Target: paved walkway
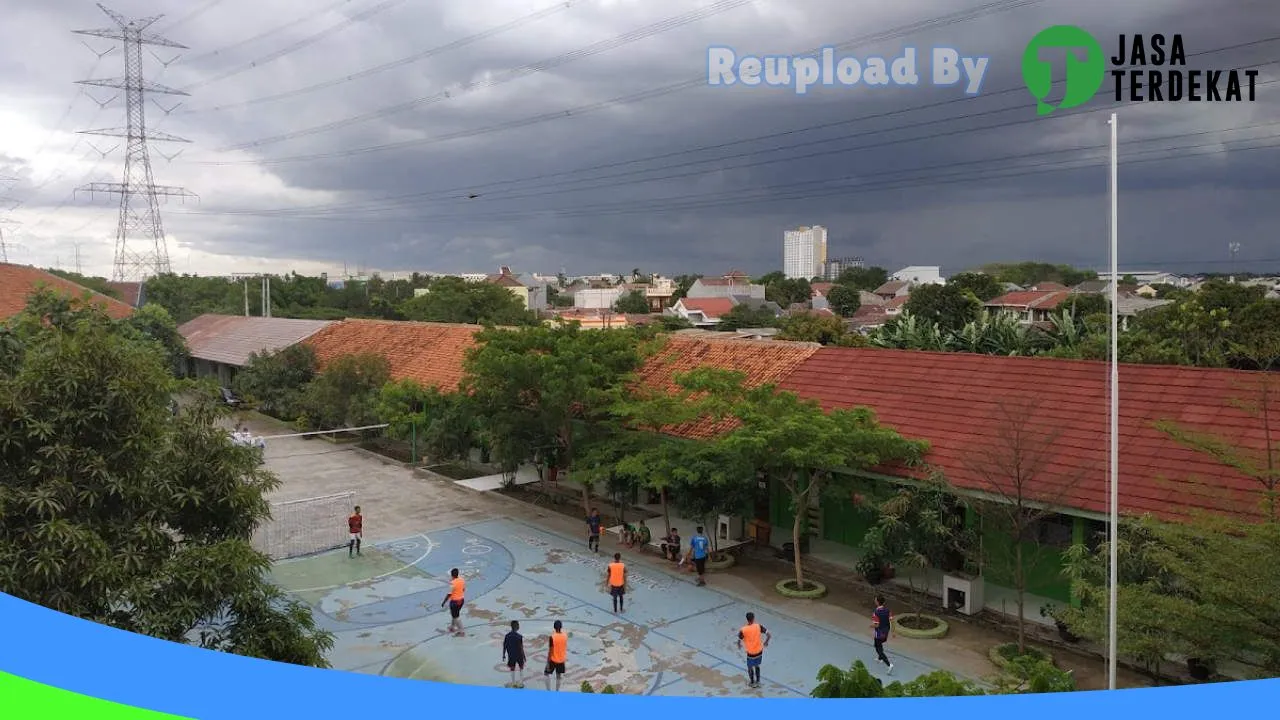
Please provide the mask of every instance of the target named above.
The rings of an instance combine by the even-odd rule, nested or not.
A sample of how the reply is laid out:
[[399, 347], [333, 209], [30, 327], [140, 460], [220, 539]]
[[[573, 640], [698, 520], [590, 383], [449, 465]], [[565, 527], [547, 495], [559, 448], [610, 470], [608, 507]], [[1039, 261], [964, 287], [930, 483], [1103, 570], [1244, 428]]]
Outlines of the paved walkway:
[[[312, 571], [299, 564], [297, 573], [321, 579], [306, 585], [285, 579], [292, 587], [304, 589], [361, 582], [385, 572], [403, 576], [399, 569], [415, 558], [397, 559], [394, 542], [425, 535], [442, 544], [437, 560], [445, 556], [447, 546], [460, 547], [463, 542], [445, 543], [444, 531], [459, 529], [479, 534], [482, 527], [492, 536], [491, 521], [527, 527], [555, 547], [576, 556], [580, 546], [581, 523], [554, 510], [532, 506], [492, 493], [477, 493], [449, 483], [425, 480], [403, 468], [323, 441], [289, 438], [267, 442], [267, 466], [281, 478], [282, 486], [271, 499], [279, 501], [353, 491], [364, 510], [366, 546], [364, 565], [348, 565], [345, 553], [323, 557]], [[764, 677], [782, 683], [780, 654], [791, 629], [781, 618], [828, 631], [850, 644], [834, 655], [846, 664], [856, 658], [871, 659], [864, 645], [872, 600], [870, 590], [857, 584], [828, 583], [831, 593], [821, 601], [780, 598], [773, 589], [774, 582], [789, 575], [790, 567], [780, 563], [754, 559], [727, 572], [712, 574], [710, 589], [684, 587], [688, 576], [678, 576], [669, 563], [631, 554], [628, 566], [649, 576], [669, 579], [680, 603], [686, 600], [685, 592], [710, 596], [726, 592], [725, 598], [752, 608], [763, 620], [775, 615], [781, 620], [765, 622], [777, 634], [778, 647], [771, 646]], [[992, 645], [1012, 639], [1007, 633], [957, 619], [947, 637], [941, 640], [894, 639], [892, 650], [919, 663], [903, 665], [902, 677], [927, 666], [941, 667], [974, 679], [987, 677], [995, 670], [985, 655]], [[1100, 660], [1059, 652], [1058, 665], [1073, 671], [1081, 688], [1094, 689], [1106, 686], [1105, 664]], [[488, 620], [501, 626], [510, 619], [516, 603], [530, 603], [527, 599], [508, 597], [522, 580], [511, 579], [507, 589], [475, 599], [478, 610], [499, 613]], [[548, 564], [532, 557], [512, 555], [512, 573], [547, 582], [575, 563], [550, 564], [555, 574], [527, 569]], [[606, 609], [608, 598], [597, 589], [575, 585], [566, 589], [565, 601], [575, 597]], [[247, 423], [256, 435], [270, 435], [292, 432], [284, 424], [252, 420]], [[447, 675], [444, 669], [428, 663], [415, 673], [404, 671], [405, 659], [389, 673], [421, 677]], [[745, 610], [732, 606], [714, 618], [731, 632]], [[1122, 687], [1148, 686], [1148, 680], [1124, 671], [1120, 678]], [[637, 589], [633, 619], [640, 619], [645, 609], [644, 589]], [[366, 662], [342, 667], [372, 671], [382, 656], [369, 656]], [[725, 655], [727, 676], [740, 675], [735, 654]], [[370, 544], [384, 543], [386, 558], [375, 560], [368, 552]], [[433, 632], [448, 623], [440, 618], [425, 618]], [[503, 541], [508, 553], [528, 552], [517, 543]], [[811, 676], [787, 684], [806, 688], [815, 680]], [[356, 602], [340, 593], [329, 602]], [[385, 563], [378, 572], [369, 573], [368, 564]], [[440, 571], [429, 563], [423, 579]], [[613, 552], [612, 540], [605, 538], [602, 549]], [[524, 635], [531, 638], [545, 630], [531, 628]], [[708, 652], [716, 647], [708, 637], [707, 646], [697, 651]], [[351, 570], [324, 569], [324, 564], [334, 564]], [[277, 566], [282, 579], [289, 562]], [[306, 598], [315, 605], [322, 599], [314, 594]], [[347, 647], [348, 636], [340, 637], [339, 647]], [[404, 596], [411, 595], [411, 586], [398, 591]], [[492, 649], [495, 666], [500, 650]], [[501, 683], [501, 677], [480, 681]], [[425, 584], [413, 592], [428, 592]], [[718, 629], [716, 643], [725, 637]], [[440, 608], [438, 597], [430, 605]], [[335, 614], [342, 610], [326, 605]], [[393, 582], [425, 582], [397, 579]], [[378, 594], [392, 592], [379, 587]], [[444, 595], [438, 587], [430, 592]]]

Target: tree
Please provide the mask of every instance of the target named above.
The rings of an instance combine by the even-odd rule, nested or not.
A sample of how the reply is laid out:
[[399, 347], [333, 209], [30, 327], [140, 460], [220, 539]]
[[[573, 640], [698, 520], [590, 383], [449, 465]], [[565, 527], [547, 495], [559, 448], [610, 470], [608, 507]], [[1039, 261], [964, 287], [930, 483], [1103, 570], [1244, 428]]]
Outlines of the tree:
[[908, 310], [904, 310], [900, 315], [889, 320], [870, 337], [870, 343], [875, 346], [885, 348], [930, 351], [944, 351], [948, 349], [948, 336], [943, 333], [937, 322], [919, 318]]
[[628, 314], [649, 314], [650, 308], [648, 300], [643, 292], [639, 290], [631, 290], [618, 298], [614, 305], [614, 310], [619, 313]]
[[772, 279], [765, 287], [765, 295], [766, 299], [777, 304], [783, 308], [787, 308], [794, 304], [807, 304], [811, 299], [813, 294], [811, 282], [807, 279], [800, 278], [796, 279], [790, 279], [785, 278]]
[[[1219, 516], [1199, 515], [1172, 524], [1149, 517], [1128, 520], [1120, 527], [1117, 637], [1120, 653], [1143, 662], [1158, 680], [1160, 664], [1168, 655], [1179, 654], [1209, 664], [1226, 661], [1243, 666], [1259, 678], [1280, 676], [1280, 570], [1274, 559], [1280, 550], [1280, 523], [1252, 523]], [[1067, 608], [1060, 618], [1079, 636], [1099, 640], [1107, 636], [1109, 546], [1104, 542], [1097, 547], [1077, 546], [1069, 552], [1066, 566], [1079, 607]]]
[[752, 328], [773, 327], [777, 325], [778, 319], [774, 311], [767, 306], [744, 302], [735, 305], [720, 317], [716, 329], [722, 331], [735, 331], [742, 328]]
[[346, 427], [362, 427], [378, 423], [377, 402], [381, 389], [390, 378], [390, 366], [386, 358], [373, 352], [341, 356], [333, 361], [309, 383], [300, 400], [302, 414], [298, 422], [305, 427], [328, 430]]
[[937, 323], [943, 332], [953, 332], [962, 328], [968, 323], [978, 319], [982, 308], [981, 303], [959, 287], [950, 285], [922, 285], [912, 290], [903, 310], [925, 321]]
[[249, 543], [254, 530], [270, 516], [266, 496], [279, 482], [262, 467], [254, 450], [236, 446], [216, 423], [220, 411], [210, 395], [198, 393], [176, 418], [170, 413], [170, 396], [179, 386], [166, 370], [164, 355], [152, 344], [139, 342], [98, 310], [77, 305], [60, 313], [43, 312], [56, 298], [38, 297], [0, 333], [7, 357], [0, 365], [0, 507], [0, 590], [31, 602], [98, 623], [175, 642], [278, 661], [323, 667], [333, 637], [316, 629], [308, 608], [284, 596], [266, 577], [271, 561]]
[[377, 417], [388, 424], [388, 435], [399, 440], [413, 439], [429, 457], [437, 461], [470, 460], [471, 452], [479, 440], [480, 422], [473, 399], [465, 393], [445, 393], [434, 387], [425, 388], [410, 379], [385, 383], [380, 390], [377, 405]]
[[1073, 318], [1082, 319], [1094, 315], [1110, 313], [1110, 302], [1108, 296], [1098, 293], [1076, 293], [1071, 295], [1068, 305], [1068, 310]]
[[186, 365], [189, 353], [184, 337], [179, 333], [176, 325], [167, 310], [160, 306], [150, 304], [136, 310], [121, 321], [124, 326], [138, 332], [143, 337], [158, 344], [165, 357], [167, 366], [174, 375], [180, 377], [186, 374]]
[[694, 283], [703, 277], [701, 274], [683, 274], [676, 276], [673, 280], [676, 286], [671, 301], [673, 303], [677, 300], [686, 297], [688, 292]]
[[842, 317], [851, 317], [861, 306], [861, 299], [858, 290], [842, 285], [837, 284], [832, 286], [825, 296], [833, 312]]
[[433, 281], [427, 293], [404, 301], [399, 307], [406, 319], [416, 321], [516, 326], [532, 324], [537, 321], [520, 300], [505, 287], [485, 282], [473, 283], [457, 277], [444, 277]]
[[953, 276], [947, 281], [947, 285], [954, 286], [963, 291], [970, 293], [979, 300], [984, 302], [995, 298], [1005, 293], [1004, 287], [992, 276], [985, 273], [975, 272], [965, 272]]
[[815, 342], [824, 345], [833, 345], [849, 347], [863, 346], [867, 341], [858, 333], [849, 331], [844, 322], [837, 317], [808, 312], [794, 314], [784, 320], [777, 338], [781, 340]]
[[1080, 270], [1068, 265], [1057, 265], [1033, 262], [1012, 263], [996, 263], [987, 265], [981, 268], [982, 272], [992, 275], [998, 282], [1017, 284], [1025, 288], [1047, 281], [1054, 281], [1070, 287], [1089, 280], [1097, 280], [1096, 271]]
[[801, 552], [801, 537], [809, 501], [828, 491], [847, 495], [851, 490], [852, 478], [848, 473], [896, 462], [910, 464], [919, 463], [927, 449], [927, 443], [905, 439], [893, 430], [879, 425], [872, 411], [862, 408], [825, 412], [816, 401], [804, 400], [792, 393], [779, 391], [772, 383], [745, 390], [739, 385], [720, 390], [720, 397], [729, 400], [730, 413], [740, 424], [723, 438], [725, 451], [749, 459], [754, 467], [779, 481], [788, 493], [793, 514], [792, 540], [794, 548], [795, 590], [805, 590]]
[[979, 543], [980, 562], [985, 566], [993, 565], [1009, 572], [1016, 598], [1017, 651], [1020, 656], [1026, 654], [1025, 602], [1029, 575], [1044, 561], [1046, 546], [1040, 535], [1041, 523], [1053, 517], [1081, 480], [1084, 470], [1059, 471], [1055, 463], [1059, 431], [1043, 429], [1047, 424], [1036, 416], [1040, 407], [1033, 401], [1001, 400], [997, 404], [996, 428], [989, 444], [976, 448], [964, 462], [966, 469], [980, 481], [983, 497], [968, 500], [981, 519], [984, 531], [993, 530], [1012, 540], [1012, 550], [994, 549], [986, 542]]
[[873, 291], [888, 282], [888, 273], [886, 269], [874, 266], [867, 268], [849, 268], [842, 271], [835, 281], [837, 285], [843, 286], [855, 291]]
[[305, 343], [297, 343], [274, 352], [250, 354], [247, 366], [233, 378], [233, 389], [243, 398], [255, 403], [260, 411], [277, 418], [291, 421], [297, 419], [302, 412], [301, 401], [306, 387], [316, 376], [318, 364], [314, 349]]
[[[626, 394], [631, 376], [640, 366], [648, 349], [644, 333], [628, 329], [605, 332], [582, 330], [576, 322], [550, 328], [542, 326], [515, 330], [488, 329], [477, 336], [477, 346], [468, 353], [463, 391], [474, 395], [479, 413], [485, 418], [486, 435], [494, 439], [501, 458], [509, 463], [543, 459], [553, 468], [573, 470], [578, 451], [599, 437], [617, 432], [612, 415], [613, 406]], [[583, 483], [583, 505], [590, 507], [590, 483]]]

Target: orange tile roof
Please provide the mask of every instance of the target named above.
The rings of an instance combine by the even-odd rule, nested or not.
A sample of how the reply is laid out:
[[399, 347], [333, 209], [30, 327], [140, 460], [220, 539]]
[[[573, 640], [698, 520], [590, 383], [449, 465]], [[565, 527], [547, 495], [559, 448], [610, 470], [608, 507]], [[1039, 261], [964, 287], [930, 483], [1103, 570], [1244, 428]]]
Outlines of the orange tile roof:
[[123, 282], [112, 281], [105, 283], [119, 294], [121, 301], [135, 308], [140, 306], [139, 302], [141, 298], [143, 290], [143, 283], [139, 282]]
[[[772, 382], [781, 382], [821, 347], [815, 343], [783, 342], [763, 340], [691, 338], [671, 335], [663, 347], [647, 361], [637, 374], [638, 384], [651, 390], [673, 392], [678, 389], [674, 377], [701, 367], [709, 367], [745, 373], [747, 386], [753, 387]], [[669, 433], [689, 438], [710, 438], [727, 431], [735, 425], [733, 421], [714, 422], [702, 421], [665, 429]]]
[[314, 348], [321, 367], [341, 356], [363, 353], [377, 353], [388, 360], [393, 380], [411, 379], [426, 387], [436, 387], [445, 392], [455, 391], [463, 376], [463, 367], [466, 351], [475, 345], [475, 334], [483, 328], [473, 325], [351, 319], [331, 324], [310, 337], [306, 342]]
[[94, 305], [104, 308], [108, 315], [116, 320], [132, 315], [133, 308], [125, 303], [102, 294], [90, 291], [84, 287], [39, 269], [29, 266], [0, 263], [0, 321], [7, 320], [19, 314], [26, 308], [29, 296], [42, 285], [60, 295], [69, 295], [78, 299], [87, 293], [91, 296], [90, 302]]
[[694, 311], [703, 313], [709, 319], [717, 319], [730, 311], [734, 306], [734, 302], [727, 298], [683, 298], [678, 301], [686, 311]]
[[811, 286], [812, 293], [815, 297], [820, 295], [825, 296], [834, 287], [835, 283], [825, 282], [820, 282], [816, 283], [812, 283]]
[[1001, 307], [1028, 308], [1052, 310], [1071, 297], [1070, 290], [1038, 290], [1014, 291], [985, 302], [986, 307]]
[[[1004, 403], [1031, 438], [1053, 438], [1039, 477], [1028, 480], [1026, 495], [1074, 509], [1103, 514], [1108, 511], [1107, 363], [1098, 362], [874, 349], [825, 347], [814, 353], [783, 381], [782, 388], [820, 401], [826, 409], [866, 406], [875, 410], [880, 420], [906, 436], [931, 442], [928, 460], [960, 488], [991, 493], [995, 472], [988, 480], [976, 466], [978, 453], [1000, 452], [1009, 442], [997, 439], [1010, 423], [1000, 406]], [[1120, 371], [1120, 504], [1124, 514], [1150, 513], [1172, 519], [1194, 509], [1256, 518], [1263, 488], [1259, 482], [1239, 475], [1207, 455], [1184, 448], [1155, 427], [1157, 421], [1166, 420], [1231, 439], [1261, 455], [1265, 446], [1261, 422], [1233, 406], [1233, 401], [1256, 402], [1260, 381], [1278, 382], [1264, 373], [1153, 365], [1122, 365]], [[1017, 406], [1037, 402], [1021, 419]]]

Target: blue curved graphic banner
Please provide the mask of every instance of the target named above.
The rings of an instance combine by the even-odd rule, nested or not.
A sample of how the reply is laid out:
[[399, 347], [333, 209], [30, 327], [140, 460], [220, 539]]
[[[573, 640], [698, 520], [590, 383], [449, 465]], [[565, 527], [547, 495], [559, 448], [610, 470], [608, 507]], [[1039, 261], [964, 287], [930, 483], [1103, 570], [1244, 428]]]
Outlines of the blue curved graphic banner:
[[[132, 634], [58, 613], [0, 594], [0, 706], [0, 717], [55, 717], [42, 713], [64, 705], [54, 701], [55, 689], [113, 703], [119, 706], [77, 705], [76, 717], [158, 717], [143, 710], [196, 720], [238, 720], [322, 717], [400, 718], [441, 712], [543, 717], [581, 712], [673, 717], [726, 712], [741, 718], [801, 712], [812, 718], [847, 718], [849, 701], [792, 699], [611, 696], [512, 690], [394, 679], [329, 670], [319, 670], [232, 656]], [[1123, 717], [1204, 718], [1224, 709], [1271, 708], [1280, 697], [1280, 679], [1171, 688], [1061, 694], [884, 700], [870, 702], [894, 704], [872, 710], [892, 713], [895, 720], [1002, 713], [1038, 718]], [[35, 697], [37, 691], [45, 693], [39, 705], [19, 706], [17, 698]]]

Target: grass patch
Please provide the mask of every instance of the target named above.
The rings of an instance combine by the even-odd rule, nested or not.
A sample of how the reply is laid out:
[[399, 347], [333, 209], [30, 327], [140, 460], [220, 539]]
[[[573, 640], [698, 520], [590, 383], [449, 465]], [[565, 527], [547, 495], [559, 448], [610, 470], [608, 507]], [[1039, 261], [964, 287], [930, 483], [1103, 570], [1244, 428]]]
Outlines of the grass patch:
[[1031, 646], [1027, 646], [1024, 652], [1020, 654], [1016, 643], [1008, 643], [997, 646], [996, 651], [1003, 659], [1010, 662], [1020, 657], [1028, 657], [1035, 661], [1045, 661], [1050, 658], [1047, 654]]
[[456, 463], [445, 463], [443, 464], [429, 466], [427, 469], [435, 473], [454, 480], [466, 480], [484, 477], [487, 473]]
[[414, 461], [412, 447], [409, 443], [382, 438], [376, 438], [360, 442], [357, 447], [402, 463], [410, 463]]

